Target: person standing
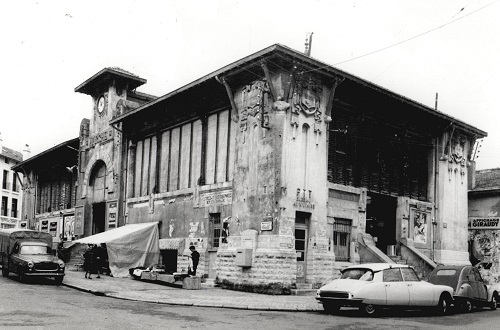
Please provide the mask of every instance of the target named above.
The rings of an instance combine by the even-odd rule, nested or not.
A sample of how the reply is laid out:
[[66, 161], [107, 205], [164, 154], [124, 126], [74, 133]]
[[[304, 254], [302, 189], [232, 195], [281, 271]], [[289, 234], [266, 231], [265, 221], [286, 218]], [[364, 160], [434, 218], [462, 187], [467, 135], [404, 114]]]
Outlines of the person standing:
[[91, 277], [94, 261], [94, 246], [91, 244], [89, 244], [88, 248], [85, 252], [83, 256], [84, 258], [84, 262], [85, 278], [93, 279]]
[[197, 252], [195, 246], [190, 246], [189, 248], [191, 252], [191, 256], [192, 266], [188, 272], [189, 276], [190, 275], [196, 276], [196, 272], [199, 261], [200, 255], [198, 251]]

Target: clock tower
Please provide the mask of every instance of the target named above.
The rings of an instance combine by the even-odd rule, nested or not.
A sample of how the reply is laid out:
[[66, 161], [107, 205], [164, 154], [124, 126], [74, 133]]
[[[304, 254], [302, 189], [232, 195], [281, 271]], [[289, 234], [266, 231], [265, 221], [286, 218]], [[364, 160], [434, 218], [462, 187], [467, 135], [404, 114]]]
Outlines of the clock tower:
[[122, 142], [121, 129], [119, 125], [111, 126], [109, 123], [111, 119], [154, 99], [154, 97], [136, 91], [136, 88], [146, 83], [146, 80], [119, 68], [105, 68], [100, 71], [75, 88], [75, 92], [86, 94], [92, 97], [92, 112], [90, 118], [82, 121], [80, 129], [79, 168], [78, 175], [77, 204], [75, 210], [75, 234], [88, 236], [119, 227], [125, 223], [122, 210], [123, 198], [121, 191], [121, 182], [125, 179], [122, 175], [122, 159], [124, 159]]

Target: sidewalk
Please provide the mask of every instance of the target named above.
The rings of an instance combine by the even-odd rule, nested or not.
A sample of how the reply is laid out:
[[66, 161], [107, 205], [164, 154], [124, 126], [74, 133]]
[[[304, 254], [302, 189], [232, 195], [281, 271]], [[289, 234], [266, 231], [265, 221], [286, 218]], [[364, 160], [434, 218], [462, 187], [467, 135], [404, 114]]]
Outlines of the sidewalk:
[[216, 287], [209, 287], [202, 284], [201, 290], [188, 290], [155, 283], [135, 280], [131, 278], [115, 278], [104, 275], [97, 279], [95, 274], [91, 280], [85, 279], [83, 271], [66, 270], [66, 275], [62, 285], [98, 295], [128, 300], [175, 305], [224, 308], [277, 311], [322, 311], [322, 307], [313, 296], [276, 295], [276, 296], [227, 290]]

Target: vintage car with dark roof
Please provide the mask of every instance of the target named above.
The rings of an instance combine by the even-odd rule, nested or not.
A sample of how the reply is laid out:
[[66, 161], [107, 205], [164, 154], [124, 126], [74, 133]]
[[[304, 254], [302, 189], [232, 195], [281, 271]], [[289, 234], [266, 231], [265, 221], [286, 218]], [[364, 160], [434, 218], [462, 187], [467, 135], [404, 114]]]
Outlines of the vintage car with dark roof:
[[499, 286], [489, 286], [485, 284], [478, 269], [470, 265], [458, 266], [450, 266], [438, 265], [429, 276], [429, 282], [435, 284], [450, 286], [453, 290], [453, 294], [456, 307], [468, 312], [472, 311], [474, 307], [488, 307], [495, 311], [497, 307], [499, 291]]
[[342, 306], [351, 306], [358, 307], [366, 314], [372, 316], [377, 314], [382, 308], [395, 307], [410, 309], [419, 308], [432, 308], [440, 314], [446, 314], [453, 303], [453, 290], [448, 286], [436, 285], [420, 280], [413, 268], [407, 265], [384, 263], [371, 263], [350, 266], [342, 270], [340, 278], [329, 283], [317, 290], [316, 299], [323, 304], [325, 311], [332, 313], [337, 312]]

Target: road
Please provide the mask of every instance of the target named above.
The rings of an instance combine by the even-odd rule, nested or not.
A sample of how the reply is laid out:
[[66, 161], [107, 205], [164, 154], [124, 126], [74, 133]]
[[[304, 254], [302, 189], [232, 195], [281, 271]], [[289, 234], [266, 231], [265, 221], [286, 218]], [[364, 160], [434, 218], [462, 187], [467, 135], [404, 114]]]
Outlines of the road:
[[142, 329], [146, 328], [161, 329], [289, 329], [297, 328], [308, 329], [454, 329], [496, 329], [500, 320], [500, 311], [481, 310], [468, 314], [455, 314], [447, 316], [428, 316], [429, 312], [415, 311], [389, 311], [377, 318], [368, 318], [363, 316], [356, 310], [342, 310], [338, 316], [322, 313], [290, 312], [267, 312], [231, 309], [188, 307], [129, 301], [89, 294], [62, 286], [55, 286], [52, 280], [35, 281], [24, 284], [18, 282], [16, 276], [12, 275], [7, 278], [0, 277], [0, 329]]

